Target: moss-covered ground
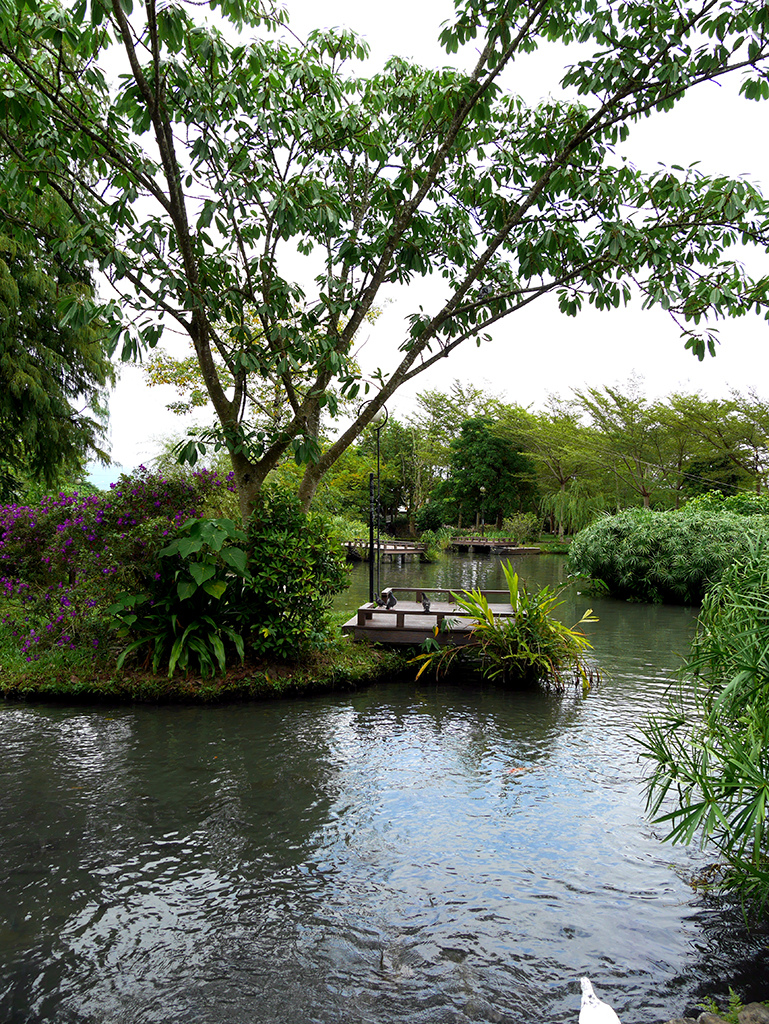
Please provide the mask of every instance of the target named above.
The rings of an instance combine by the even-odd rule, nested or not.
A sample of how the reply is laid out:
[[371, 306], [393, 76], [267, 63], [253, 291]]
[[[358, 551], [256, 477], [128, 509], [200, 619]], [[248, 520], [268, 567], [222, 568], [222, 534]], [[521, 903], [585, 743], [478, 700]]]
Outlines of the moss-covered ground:
[[0, 697], [17, 700], [35, 700], [149, 702], [219, 703], [229, 701], [292, 697], [335, 691], [345, 692], [380, 680], [413, 677], [417, 670], [407, 662], [414, 652], [380, 648], [352, 642], [348, 637], [336, 636], [320, 649], [295, 662], [262, 662], [242, 665], [236, 661], [222, 674], [206, 678], [199, 675], [178, 673], [171, 678], [134, 667], [116, 670], [114, 660], [96, 660], [88, 650], [46, 651], [39, 660], [29, 662], [19, 654], [10, 637], [0, 629]]

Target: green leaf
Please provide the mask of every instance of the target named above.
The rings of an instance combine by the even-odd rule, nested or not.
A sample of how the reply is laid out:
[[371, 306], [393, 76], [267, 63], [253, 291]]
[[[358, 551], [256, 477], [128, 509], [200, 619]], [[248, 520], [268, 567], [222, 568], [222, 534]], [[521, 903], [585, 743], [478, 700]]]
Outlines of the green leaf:
[[216, 572], [216, 567], [211, 564], [195, 562], [188, 562], [187, 566], [197, 585], [200, 586], [214, 576]]
[[219, 555], [225, 563], [236, 570], [240, 575], [244, 576], [248, 575], [248, 557], [246, 552], [242, 549], [234, 547], [223, 548]]
[[198, 584], [193, 581], [183, 581], [178, 582], [177, 590], [178, 595], [181, 600], [187, 600], [192, 597], [198, 588]]
[[221, 599], [227, 588], [227, 583], [223, 580], [219, 580], [212, 582], [207, 582], [203, 584], [202, 589], [211, 596], [217, 599]]

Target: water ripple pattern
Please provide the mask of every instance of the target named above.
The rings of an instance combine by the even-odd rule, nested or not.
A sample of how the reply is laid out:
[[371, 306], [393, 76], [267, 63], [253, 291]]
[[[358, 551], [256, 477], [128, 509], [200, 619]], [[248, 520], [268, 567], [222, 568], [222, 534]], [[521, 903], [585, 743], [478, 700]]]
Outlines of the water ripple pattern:
[[[633, 732], [669, 686], [694, 625], [690, 611], [602, 603], [594, 637], [597, 658], [609, 669], [605, 683], [588, 700], [410, 683], [375, 686], [350, 696], [216, 709], [166, 708], [119, 709], [6, 706], [0, 709], [2, 885], [0, 889], [0, 1018], [7, 1024], [357, 1024], [576, 1021], [579, 1004], [578, 976], [587, 972], [627, 1024], [665, 1019], [692, 1007], [701, 980], [714, 991], [739, 964], [755, 963], [761, 948], [723, 941], [735, 933], [723, 910], [692, 893], [688, 877], [705, 862], [698, 850], [665, 847], [643, 817], [642, 779]], [[566, 618], [585, 603], [571, 593]], [[494, 575], [483, 565], [464, 574]]]

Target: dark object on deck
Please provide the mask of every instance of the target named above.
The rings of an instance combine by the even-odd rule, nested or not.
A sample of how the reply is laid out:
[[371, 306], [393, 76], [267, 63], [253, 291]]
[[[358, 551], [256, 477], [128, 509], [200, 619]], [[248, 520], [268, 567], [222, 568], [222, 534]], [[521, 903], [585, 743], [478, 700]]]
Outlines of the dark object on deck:
[[425, 614], [430, 612], [431, 605], [430, 601], [426, 595], [423, 595], [421, 603]]
[[[382, 593], [376, 602], [377, 607], [389, 609], [393, 608], [397, 604], [397, 600], [391, 589], [382, 592]], [[385, 599], [385, 592], [387, 596]]]

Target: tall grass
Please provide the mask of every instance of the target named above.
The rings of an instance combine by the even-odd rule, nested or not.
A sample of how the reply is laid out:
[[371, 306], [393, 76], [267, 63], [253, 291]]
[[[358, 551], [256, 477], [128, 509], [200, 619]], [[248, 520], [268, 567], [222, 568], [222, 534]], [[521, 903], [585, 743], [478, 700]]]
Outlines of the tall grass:
[[648, 807], [657, 822], [669, 828], [667, 838], [678, 843], [698, 839], [713, 846], [722, 857], [724, 868], [721, 884], [764, 913], [769, 905], [769, 553], [755, 543], [744, 557], [729, 567], [704, 599], [697, 631], [685, 672], [694, 687], [694, 702], [685, 687], [673, 697], [664, 711], [650, 720], [643, 732], [642, 751], [651, 769], [648, 785]]

